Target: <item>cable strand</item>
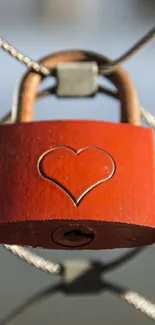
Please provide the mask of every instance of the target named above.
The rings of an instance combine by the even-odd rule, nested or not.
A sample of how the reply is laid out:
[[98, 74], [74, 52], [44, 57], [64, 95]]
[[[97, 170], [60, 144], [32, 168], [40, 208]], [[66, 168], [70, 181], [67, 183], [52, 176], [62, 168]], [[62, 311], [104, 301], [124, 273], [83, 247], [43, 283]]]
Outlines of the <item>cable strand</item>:
[[51, 274], [60, 274], [62, 270], [62, 266], [61, 265], [50, 261], [43, 258], [42, 257], [30, 252], [30, 251], [21, 246], [13, 245], [6, 245], [5, 243], [4, 247], [13, 254], [24, 261], [38, 269], [43, 270], [41, 271], [47, 272]]
[[128, 50], [123, 54], [119, 57], [111, 62], [104, 65], [100, 66], [100, 70], [99, 68], [100, 73], [107, 74], [111, 72], [119, 65], [123, 63], [135, 55], [139, 51], [148, 43], [155, 37], [155, 25], [153, 28], [136, 43]]
[[8, 43], [5, 39], [1, 38], [0, 39], [0, 48], [1, 48], [6, 52], [19, 61], [24, 64], [30, 69], [45, 76], [51, 75], [51, 69], [49, 69], [46, 67], [31, 59], [30, 57], [26, 56], [21, 52], [15, 48], [12, 44]]

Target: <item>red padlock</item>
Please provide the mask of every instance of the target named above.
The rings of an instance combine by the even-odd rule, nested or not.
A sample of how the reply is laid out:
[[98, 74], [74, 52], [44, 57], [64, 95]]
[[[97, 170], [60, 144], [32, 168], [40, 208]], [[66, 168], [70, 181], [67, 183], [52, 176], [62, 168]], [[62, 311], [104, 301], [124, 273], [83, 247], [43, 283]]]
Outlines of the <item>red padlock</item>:
[[[18, 111], [18, 117], [15, 124], [0, 126], [0, 242], [4, 243], [56, 249], [105, 249], [123, 247], [131, 247], [155, 243], [155, 181], [154, 170], [155, 164], [153, 130], [140, 126], [140, 111], [136, 94], [131, 81], [126, 72], [119, 67], [109, 74], [108, 78], [117, 88], [121, 105], [121, 119], [123, 123], [117, 123], [94, 121], [75, 121], [71, 120], [31, 122], [37, 89], [43, 77], [33, 72], [29, 72], [25, 75], [21, 84]], [[58, 62], [97, 62], [98, 66], [109, 61], [107, 58], [90, 52], [73, 51], [57, 53], [40, 61], [51, 68], [56, 67]]]

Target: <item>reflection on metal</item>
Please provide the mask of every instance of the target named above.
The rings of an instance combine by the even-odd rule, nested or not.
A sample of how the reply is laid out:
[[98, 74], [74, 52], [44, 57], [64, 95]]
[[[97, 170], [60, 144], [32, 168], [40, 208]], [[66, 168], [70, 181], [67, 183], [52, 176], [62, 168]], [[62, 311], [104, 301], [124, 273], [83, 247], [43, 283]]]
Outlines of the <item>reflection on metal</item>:
[[10, 325], [13, 321], [30, 307], [31, 307], [58, 293], [69, 296], [87, 296], [99, 294], [109, 291], [113, 293], [121, 298], [141, 312], [146, 316], [155, 321], [155, 305], [153, 304], [142, 296], [135, 292], [127, 289], [119, 285], [112, 283], [108, 281], [104, 280], [105, 273], [111, 271], [120, 266], [131, 259], [144, 249], [140, 248], [136, 248], [114, 261], [104, 264], [101, 262], [89, 262], [84, 260], [82, 261], [67, 261], [63, 264], [63, 268], [60, 274], [61, 276], [61, 280], [57, 285], [48, 287], [32, 296], [10, 313], [7, 317], [0, 321], [0, 325]]

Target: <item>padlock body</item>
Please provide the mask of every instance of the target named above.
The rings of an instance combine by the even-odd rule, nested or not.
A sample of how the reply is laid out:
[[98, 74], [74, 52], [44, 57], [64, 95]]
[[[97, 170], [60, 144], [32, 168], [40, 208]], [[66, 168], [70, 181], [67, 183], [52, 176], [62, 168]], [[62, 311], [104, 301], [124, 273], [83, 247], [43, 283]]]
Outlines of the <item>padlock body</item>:
[[151, 244], [155, 241], [155, 170], [154, 139], [153, 130], [143, 127], [133, 126], [129, 124], [110, 123], [95, 121], [68, 121], [47, 121], [6, 125], [0, 126], [0, 243], [15, 244], [57, 249], [98, 249], [122, 247], [130, 247]]

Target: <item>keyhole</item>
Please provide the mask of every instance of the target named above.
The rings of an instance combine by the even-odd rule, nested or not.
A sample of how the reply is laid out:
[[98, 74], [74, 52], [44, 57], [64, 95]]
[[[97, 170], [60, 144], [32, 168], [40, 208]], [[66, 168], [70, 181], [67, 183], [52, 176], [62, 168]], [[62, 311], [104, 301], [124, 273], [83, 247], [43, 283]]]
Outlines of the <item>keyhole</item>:
[[93, 237], [93, 233], [86, 233], [83, 231], [79, 229], [74, 229], [76, 230], [71, 230], [67, 232], [64, 233], [64, 237], [68, 240], [72, 242], [83, 241], [83, 239], [91, 239], [92, 241]]
[[94, 239], [94, 232], [89, 229], [80, 225], [66, 225], [55, 230], [53, 234], [52, 235], [53, 240], [58, 244], [63, 246], [70, 247], [78, 247], [82, 246], [87, 245]]

